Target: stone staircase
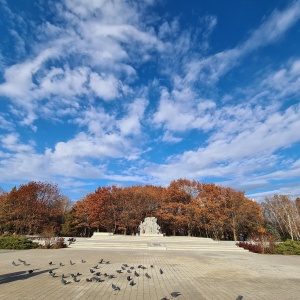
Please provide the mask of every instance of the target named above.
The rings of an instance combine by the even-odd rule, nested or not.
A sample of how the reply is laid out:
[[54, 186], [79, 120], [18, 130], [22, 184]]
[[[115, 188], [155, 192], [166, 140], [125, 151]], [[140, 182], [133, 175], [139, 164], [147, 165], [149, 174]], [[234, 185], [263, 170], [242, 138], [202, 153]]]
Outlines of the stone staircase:
[[205, 252], [226, 251], [242, 252], [247, 251], [242, 248], [236, 246], [234, 242], [224, 242], [222, 241], [218, 242], [209, 238], [187, 237], [150, 237], [134, 236], [113, 235], [109, 236], [100, 236], [88, 238], [76, 238], [76, 242], [69, 245], [70, 249], [100, 249], [121, 250], [146, 250], [153, 251], [157, 250], [174, 251], [201, 251]]

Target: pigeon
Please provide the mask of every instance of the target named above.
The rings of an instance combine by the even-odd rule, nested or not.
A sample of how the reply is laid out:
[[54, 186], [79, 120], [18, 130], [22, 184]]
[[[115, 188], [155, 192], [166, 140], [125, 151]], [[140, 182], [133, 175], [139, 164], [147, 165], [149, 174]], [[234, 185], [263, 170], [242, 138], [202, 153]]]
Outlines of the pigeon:
[[28, 273], [31, 274], [33, 273], [33, 270], [28, 270]]
[[166, 297], [164, 297], [160, 300], [168, 300], [168, 298]]
[[102, 264], [103, 263], [103, 259], [102, 259], [97, 263]]
[[96, 272], [92, 269], [90, 269], [91, 274], [92, 273], [94, 273]]
[[104, 273], [104, 276], [106, 277], [110, 276], [106, 273]]
[[56, 274], [57, 273], [52, 272], [50, 273], [49, 273], [51, 277], [57, 277]]
[[86, 282], [92, 282], [93, 279], [91, 278], [86, 278]]
[[31, 264], [24, 262], [23, 261], [24, 266], [29, 266]]
[[116, 272], [120, 274], [123, 273], [122, 270], [117, 270]]
[[97, 265], [91, 268], [95, 269], [98, 269], [98, 265]]
[[127, 276], [127, 280], [130, 281], [133, 279], [129, 276]]
[[127, 268], [128, 266], [128, 264], [123, 264], [123, 266]]
[[114, 284], [112, 284], [112, 289], [115, 291], [120, 291], [120, 287], [119, 287]]
[[243, 298], [243, 296], [241, 295], [237, 295], [239, 296], [235, 299], [238, 300], [242, 300]]
[[58, 264], [61, 266], [64, 266], [64, 264], [62, 263]]
[[126, 270], [126, 268], [122, 266], [122, 268], [121, 266], [122, 270]]
[[148, 269], [144, 266], [142, 266], [141, 269], [146, 270], [144, 269]]
[[116, 278], [116, 276], [114, 275], [108, 275], [108, 278], [111, 279]]
[[13, 260], [12, 265], [14, 266], [18, 266], [18, 264], [16, 264]]
[[75, 263], [70, 260], [70, 265], [74, 265]]
[[97, 282], [101, 282], [101, 279], [97, 277], [92, 277], [92, 280]]
[[24, 263], [26, 261], [19, 259], [18, 260], [19, 262]]
[[163, 274], [164, 273], [162, 269], [160, 269], [160, 274]]
[[131, 270], [127, 270], [128, 273], [132, 273], [132, 271]]
[[151, 279], [151, 276], [147, 273], [145, 273], [145, 276], [149, 279]]
[[171, 292], [171, 296], [174, 298], [175, 298], [181, 295], [181, 293], [179, 292]]
[[80, 279], [76, 279], [78, 278], [75, 276], [73, 278], [74, 282], [80, 282]]
[[48, 265], [54, 265], [52, 261], [48, 263], [50, 264]]
[[70, 283], [70, 281], [64, 280], [62, 277], [61, 279], [61, 283], [65, 285]]
[[137, 277], [139, 277], [139, 272], [138, 274], [135, 270], [134, 275]]
[[149, 267], [154, 268], [154, 266], [152, 265]]
[[129, 284], [131, 285], [129, 286], [134, 286], [136, 284], [133, 279], [132, 282], [131, 280]]
[[82, 259], [81, 261], [82, 263], [86, 263], [86, 261]]
[[132, 270], [135, 269], [133, 266], [129, 268]]
[[78, 276], [83, 275], [81, 273], [77, 272], [78, 273], [74, 276]]
[[67, 275], [66, 277], [63, 273], [61, 276], [63, 278], [67, 278]]
[[101, 276], [101, 272], [97, 272], [93, 274], [96, 276]]
[[142, 266], [143, 265], [138, 265], [138, 268], [141, 268]]

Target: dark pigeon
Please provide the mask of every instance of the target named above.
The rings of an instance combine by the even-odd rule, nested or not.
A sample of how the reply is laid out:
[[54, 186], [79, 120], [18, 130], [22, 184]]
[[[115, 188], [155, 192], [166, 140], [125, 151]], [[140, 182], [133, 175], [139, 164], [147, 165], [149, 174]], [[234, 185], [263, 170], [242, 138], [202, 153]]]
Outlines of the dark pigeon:
[[163, 274], [164, 273], [162, 269], [160, 269], [160, 274]]
[[238, 300], [242, 300], [243, 298], [243, 296], [241, 295], [237, 295], [239, 296], [235, 299]]
[[29, 270], [28, 273], [31, 274], [33, 273], [33, 270]]
[[62, 263], [58, 264], [61, 266], [64, 266], [64, 264]]
[[73, 278], [74, 282], [80, 282], [80, 279], [76, 279], [78, 278], [75, 276]]
[[18, 266], [18, 264], [16, 264], [13, 260], [12, 265], [14, 266]]
[[139, 277], [139, 272], [138, 274], [135, 270], [134, 275], [137, 277]]
[[130, 286], [132, 286], [136, 285], [136, 284], [133, 279], [131, 282], [130, 280], [130, 284], [129, 282]]
[[82, 263], [86, 263], [86, 261], [82, 259], [81, 261]]
[[92, 282], [94, 280], [91, 278], [86, 278], [86, 282]]
[[149, 279], [151, 279], [151, 276], [147, 273], [145, 273], [145, 276]]

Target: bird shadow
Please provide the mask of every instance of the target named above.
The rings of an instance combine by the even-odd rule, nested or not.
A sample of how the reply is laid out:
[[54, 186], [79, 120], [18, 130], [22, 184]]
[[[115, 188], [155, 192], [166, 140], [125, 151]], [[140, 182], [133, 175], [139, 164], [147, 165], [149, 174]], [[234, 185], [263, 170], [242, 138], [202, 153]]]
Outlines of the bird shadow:
[[28, 272], [29, 271], [22, 271], [14, 272], [3, 274], [0, 275], [0, 284], [3, 284], [12, 282], [20, 280], [23, 280], [40, 275], [46, 273], [47, 273], [51, 270], [50, 269], [38, 271], [41, 269], [33, 269], [33, 271], [30, 275]]

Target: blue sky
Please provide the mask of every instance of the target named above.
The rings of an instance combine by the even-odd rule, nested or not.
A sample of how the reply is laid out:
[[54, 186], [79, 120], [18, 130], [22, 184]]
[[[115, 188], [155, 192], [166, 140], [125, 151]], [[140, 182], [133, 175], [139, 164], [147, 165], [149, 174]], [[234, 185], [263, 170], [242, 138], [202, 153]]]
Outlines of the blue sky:
[[0, 176], [0, 186], [5, 190], [32, 180], [56, 182], [65, 194], [76, 200], [100, 186], [115, 185], [151, 184], [164, 186], [174, 179], [185, 178], [228, 186], [245, 191], [248, 197], [258, 200], [275, 193], [299, 196], [300, 190], [300, 1], [241, 1], [143, 0], [139, 1], [79, 0], [48, 1], [44, 0], [0, 0]]

